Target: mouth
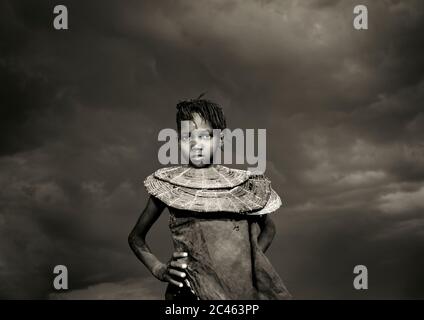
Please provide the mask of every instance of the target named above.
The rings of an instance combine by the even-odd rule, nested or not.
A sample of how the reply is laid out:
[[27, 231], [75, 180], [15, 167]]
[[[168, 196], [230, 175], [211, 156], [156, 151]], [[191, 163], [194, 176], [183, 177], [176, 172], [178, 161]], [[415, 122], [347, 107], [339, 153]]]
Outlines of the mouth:
[[198, 152], [193, 152], [190, 154], [190, 158], [195, 161], [199, 161], [203, 159], [204, 157], [204, 153], [200, 151], [196, 151]]
[[192, 154], [191, 157], [192, 159], [196, 159], [203, 158], [203, 154], [201, 153], [194, 153], [196, 154]]

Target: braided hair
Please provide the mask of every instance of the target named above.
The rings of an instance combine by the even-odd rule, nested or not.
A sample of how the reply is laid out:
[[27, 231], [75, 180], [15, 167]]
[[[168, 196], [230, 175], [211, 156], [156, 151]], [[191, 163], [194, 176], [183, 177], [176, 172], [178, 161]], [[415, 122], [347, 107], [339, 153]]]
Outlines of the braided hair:
[[189, 100], [181, 101], [176, 105], [177, 111], [176, 118], [178, 130], [179, 132], [181, 129], [181, 121], [188, 120], [193, 120], [193, 114], [197, 113], [206, 121], [210, 124], [213, 129], [220, 129], [222, 130], [226, 128], [226, 120], [221, 107], [217, 104], [209, 100], [205, 99], [201, 99], [205, 93], [202, 93], [198, 98]]

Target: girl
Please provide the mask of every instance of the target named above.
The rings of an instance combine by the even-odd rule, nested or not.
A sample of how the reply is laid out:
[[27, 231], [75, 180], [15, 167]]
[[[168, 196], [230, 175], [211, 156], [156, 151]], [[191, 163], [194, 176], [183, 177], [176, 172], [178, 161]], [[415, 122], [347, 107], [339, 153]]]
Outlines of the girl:
[[[270, 245], [275, 233], [275, 227], [268, 214], [279, 208], [281, 201], [279, 197], [271, 187], [270, 182], [264, 175], [255, 175], [247, 171], [233, 169], [213, 163], [213, 156], [218, 147], [222, 147], [223, 135], [213, 136], [213, 129], [226, 129], [226, 122], [222, 110], [217, 104], [200, 98], [181, 102], [177, 106], [177, 121], [180, 149], [189, 164], [160, 169], [146, 178], [144, 184], [150, 196], [146, 207], [129, 236], [129, 244], [136, 255], [157, 279], [168, 282], [165, 299], [185, 300], [206, 299], [229, 299], [240, 300], [263, 299], [287, 299], [291, 297], [281, 279], [272, 266], [264, 253]], [[149, 230], [166, 207], [169, 211], [169, 225], [173, 240], [175, 252], [167, 263], [160, 262], [150, 250], [145, 240]]]

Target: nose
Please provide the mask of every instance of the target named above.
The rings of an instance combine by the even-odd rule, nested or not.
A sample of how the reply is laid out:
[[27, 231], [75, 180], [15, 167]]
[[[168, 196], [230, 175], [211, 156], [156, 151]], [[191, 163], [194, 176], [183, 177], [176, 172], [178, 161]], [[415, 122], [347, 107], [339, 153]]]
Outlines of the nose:
[[200, 139], [196, 138], [198, 137], [193, 137], [190, 142], [190, 148], [193, 150], [202, 150], [202, 146], [200, 142]]

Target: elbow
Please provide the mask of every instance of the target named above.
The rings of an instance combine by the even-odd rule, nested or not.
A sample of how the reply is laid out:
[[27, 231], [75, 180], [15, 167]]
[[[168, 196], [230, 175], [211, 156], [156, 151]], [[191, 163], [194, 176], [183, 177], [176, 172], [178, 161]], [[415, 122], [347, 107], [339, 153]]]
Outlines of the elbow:
[[128, 243], [130, 247], [130, 248], [134, 249], [135, 245], [137, 242], [137, 235], [133, 232], [131, 232], [128, 236]]
[[133, 247], [134, 239], [133, 233], [130, 233], [128, 236], [128, 244], [130, 247], [131, 248]]
[[269, 233], [272, 239], [273, 237], [274, 239], [274, 237], [276, 233], [276, 226], [274, 222], [270, 219], [268, 219], [267, 224], [267, 228]]
[[128, 243], [131, 249], [134, 251], [145, 243], [145, 241], [144, 237], [141, 236], [133, 231], [133, 232], [130, 233], [128, 237]]

